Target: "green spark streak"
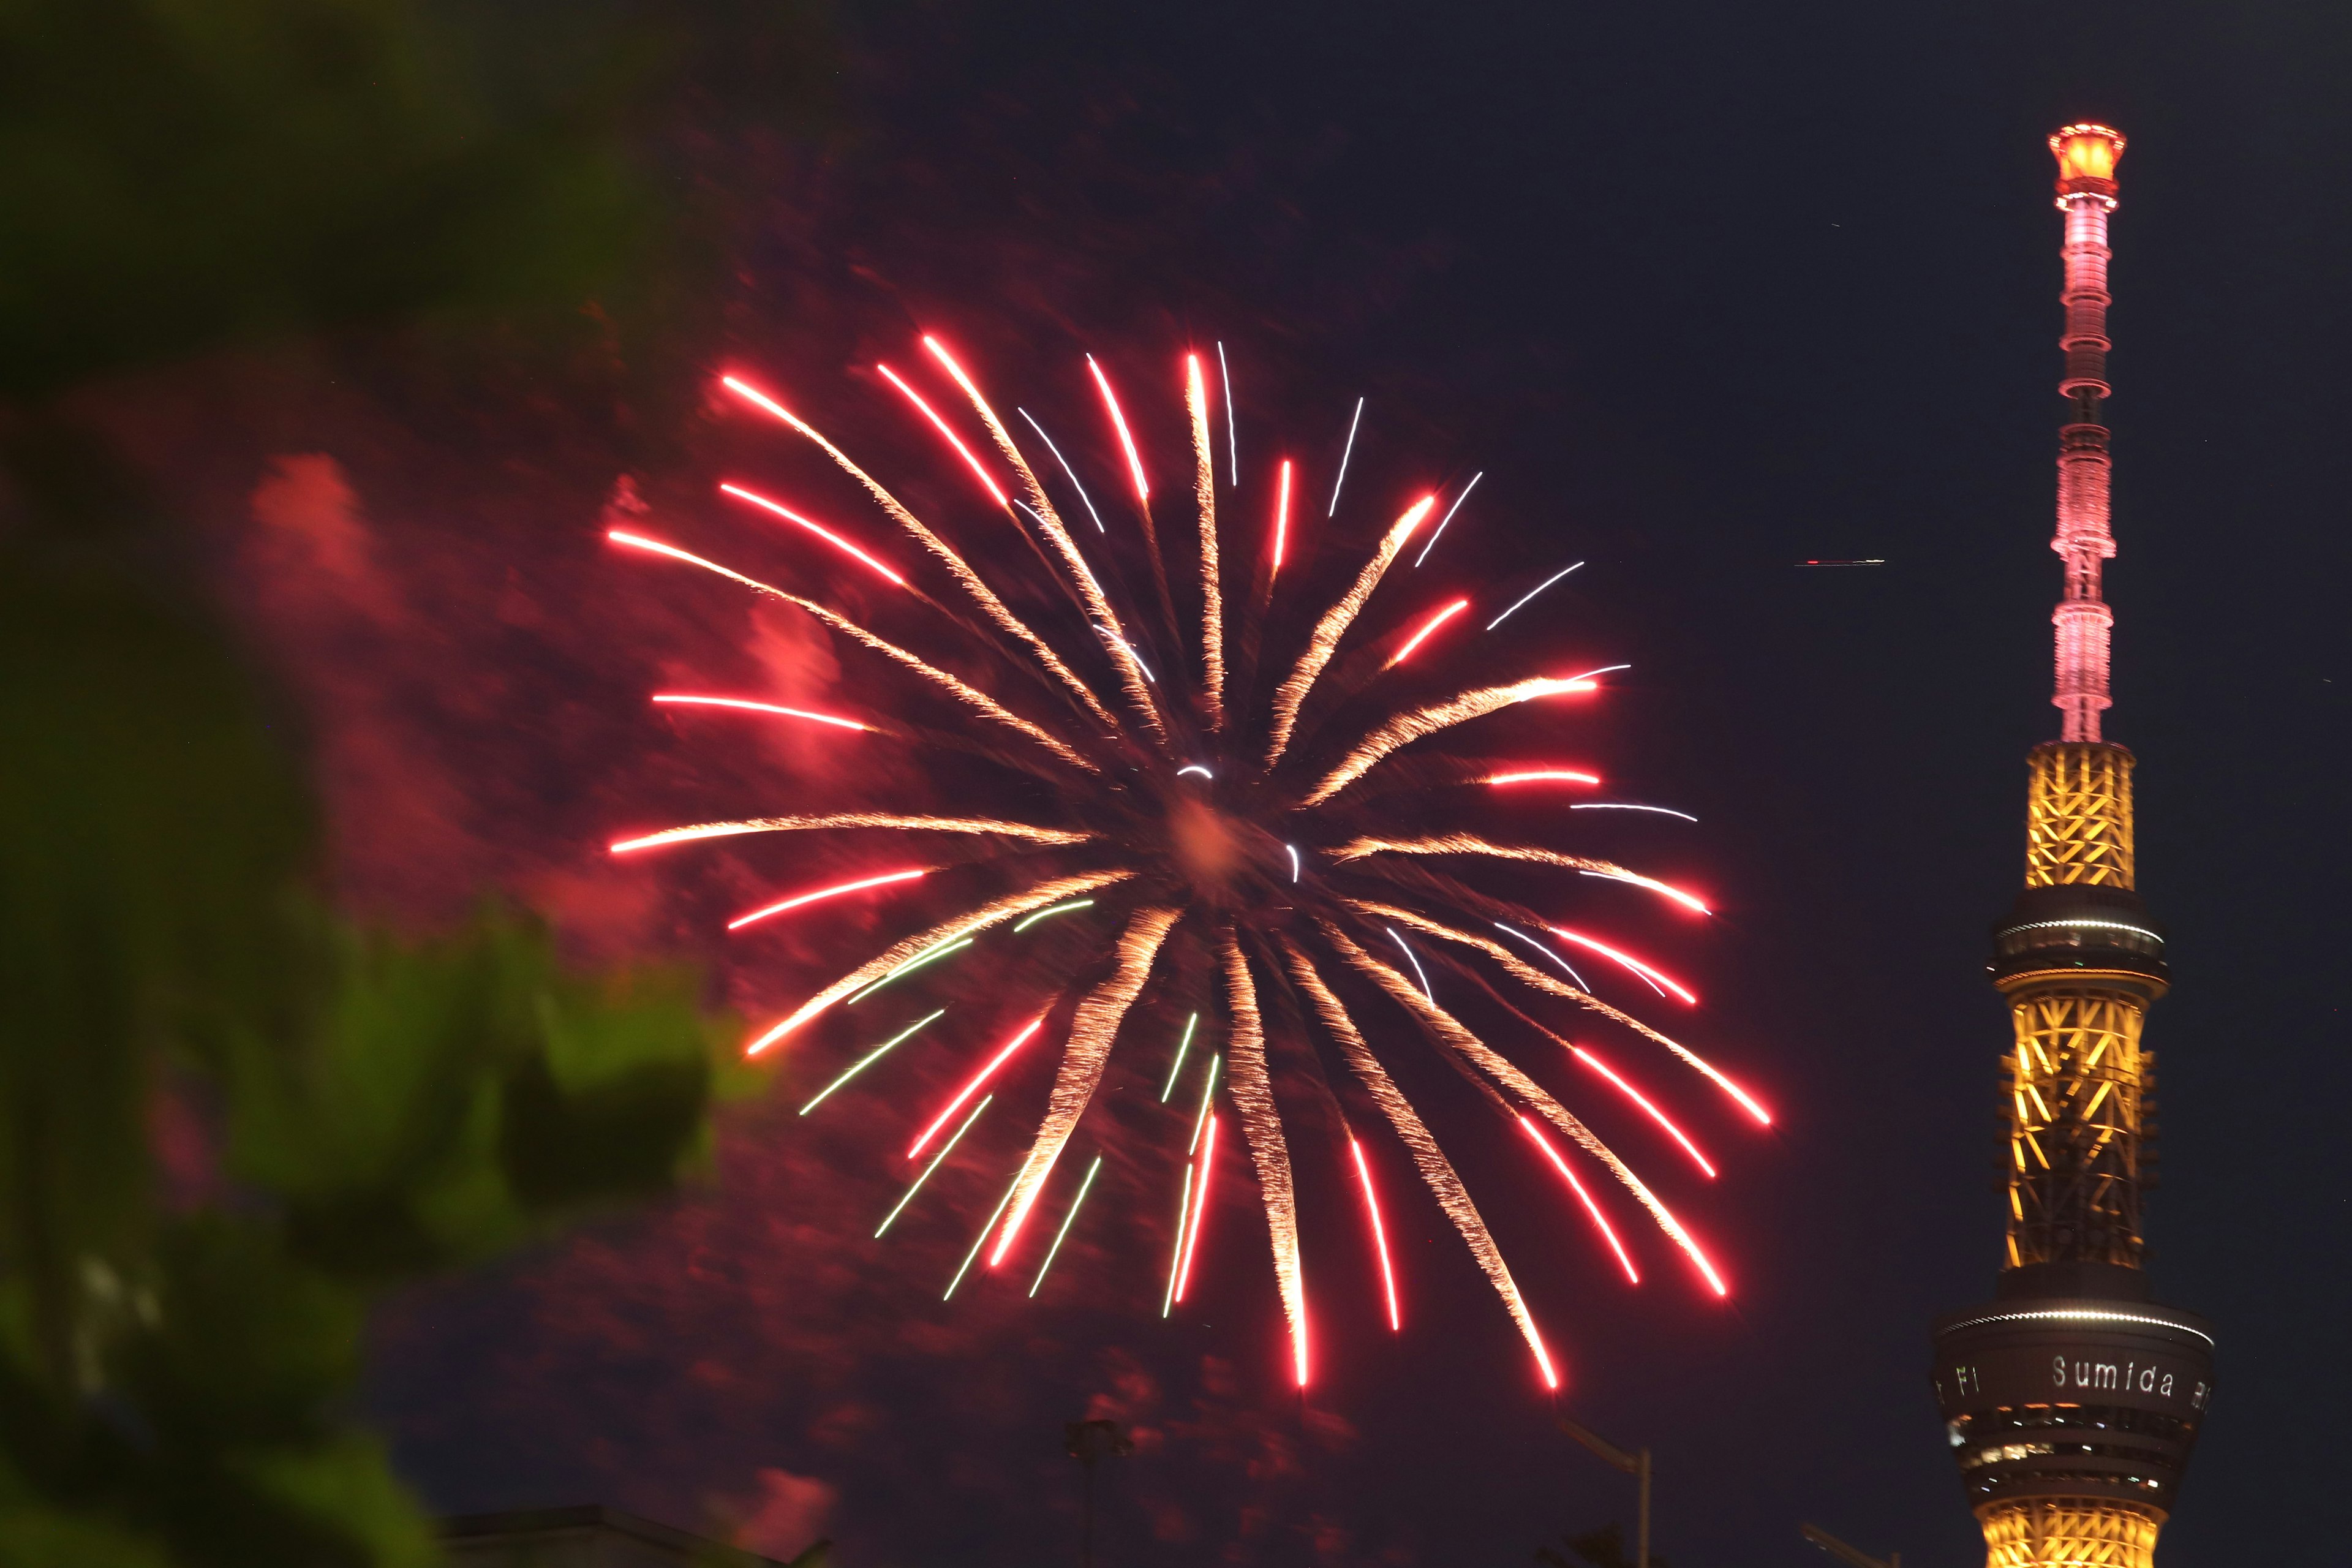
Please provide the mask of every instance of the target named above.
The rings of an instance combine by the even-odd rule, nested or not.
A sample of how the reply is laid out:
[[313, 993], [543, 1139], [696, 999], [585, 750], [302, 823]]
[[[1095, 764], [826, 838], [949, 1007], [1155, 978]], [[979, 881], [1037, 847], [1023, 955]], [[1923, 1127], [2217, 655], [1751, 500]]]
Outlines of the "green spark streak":
[[929, 1177], [949, 1156], [965, 1133], [992, 1100], [992, 1094], [982, 1100], [925, 1169], [886, 1217], [874, 1235], [876, 1239], [879, 1239], [908, 1205]]
[[846, 1005], [854, 1005], [896, 979], [939, 958], [973, 944], [975, 938], [966, 937], [960, 941], [938, 945], [917, 955], [847, 999]]
[[1193, 1172], [1192, 1165], [1186, 1164], [1179, 1211], [1179, 1223], [1162, 1309], [1163, 1319], [1170, 1315], [1182, 1256], [1186, 1230], [1190, 1216], [1190, 1191]]
[[1016, 934], [1025, 931], [1030, 925], [1051, 916], [1077, 910], [1093, 907], [1095, 900], [1087, 899], [1065, 903], [1034, 912], [1025, 917], [1013, 926], [1013, 931]]
[[1043, 1262], [1029, 1293], [1030, 1298], [1034, 1297], [1071, 1227], [1103, 1163], [1103, 1156], [1097, 1154], [1094, 1159], [1066, 1216]]
[[1200, 1015], [1194, 1012], [1189, 1018], [1161, 1099], [1163, 1104], [1168, 1103], [1177, 1081]]
[[1212, 1097], [1223, 1059], [1220, 1054], [1213, 1058], [1205, 1078], [1200, 1108], [1188, 1152], [1188, 1157], [1198, 1150], [1201, 1137], [1208, 1118]]
[[978, 1256], [991, 1233], [1009, 1205], [1019, 1185], [1021, 1172], [1016, 1170], [1013, 1181], [975, 1240], [973, 1245], [942, 1297], [943, 1300], [950, 1299]]
[[867, 1066], [944, 1014], [945, 1008], [935, 1012], [882, 1045], [850, 1067], [803, 1107], [798, 1115], [806, 1115]]

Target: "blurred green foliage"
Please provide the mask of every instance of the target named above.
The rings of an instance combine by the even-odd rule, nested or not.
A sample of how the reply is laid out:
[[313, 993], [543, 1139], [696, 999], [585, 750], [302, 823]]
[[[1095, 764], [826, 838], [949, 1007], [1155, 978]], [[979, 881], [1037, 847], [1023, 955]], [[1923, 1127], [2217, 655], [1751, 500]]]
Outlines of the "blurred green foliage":
[[654, 49], [604, 16], [601, 32], [535, 35], [546, 54], [518, 65], [417, 0], [0, 0], [0, 1566], [381, 1568], [435, 1560], [429, 1528], [353, 1411], [369, 1306], [394, 1286], [491, 1258], [588, 1214], [667, 1193], [707, 1155], [709, 1104], [728, 1080], [693, 973], [662, 966], [591, 976], [566, 969], [547, 930], [491, 907], [461, 931], [414, 941], [353, 926], [323, 905], [319, 815], [291, 715], [201, 594], [190, 541], [137, 471], [61, 401], [94, 378], [265, 337], [535, 301], [569, 310], [648, 245], [647, 182], [625, 154], [631, 86]]
[[579, 29], [543, 27], [536, 47], [570, 59], [561, 77], [509, 69], [415, 0], [0, 0], [0, 393], [43, 395], [100, 372], [300, 326], [511, 303], [585, 289], [613, 273], [646, 214], [645, 189], [622, 151], [632, 49], [620, 40], [583, 57], [564, 45]]

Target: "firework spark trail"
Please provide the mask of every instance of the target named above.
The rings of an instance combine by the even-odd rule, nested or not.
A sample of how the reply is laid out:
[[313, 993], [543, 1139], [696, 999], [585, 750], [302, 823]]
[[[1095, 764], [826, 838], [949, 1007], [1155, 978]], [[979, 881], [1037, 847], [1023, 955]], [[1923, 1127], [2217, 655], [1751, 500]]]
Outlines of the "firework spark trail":
[[1186, 1152], [1188, 1158], [1197, 1151], [1204, 1130], [1210, 1118], [1213, 1093], [1221, 1074], [1223, 1057], [1221, 1053], [1213, 1056], [1205, 1073], [1200, 1105]]
[[1590, 680], [1539, 678], [1470, 692], [1391, 718], [1355, 747], [1337, 766], [1301, 798], [1302, 806], [1318, 805], [1374, 768], [1382, 759], [1406, 744], [1518, 703], [1551, 696], [1595, 690]]
[[1466, 597], [1454, 601], [1438, 612], [1423, 624], [1388, 661], [1387, 668], [1392, 668], [1406, 661], [1427, 638], [1452, 618], [1468, 608], [1470, 602]]
[[1712, 913], [1704, 903], [1694, 895], [1651, 878], [1620, 868], [1605, 869], [1583, 868], [1583, 874], [1623, 882], [1660, 893], [1703, 915]]
[[[1000, 451], [1013, 468], [1027, 496], [1028, 508], [1076, 580], [1090, 616], [1118, 634], [1124, 632], [1120, 621], [1024, 457], [974, 382], [936, 340], [926, 335], [923, 344], [945, 367], [970, 401]], [[1121, 650], [1120, 671], [1127, 696], [1155, 737], [1165, 740], [1164, 727], [1141, 676], [1140, 665], [1121, 637], [1118, 645]]]
[[[1045, 485], [1040, 483], [1011, 434], [978, 386], [938, 340], [928, 337], [921, 343], [946, 368], [988, 429], [988, 435], [1021, 480], [1021, 489], [1028, 492], [1028, 510], [1069, 570], [1091, 618], [1110, 628], [1119, 653], [1119, 681], [1127, 691], [1127, 699], [1143, 719], [1143, 724], [1160, 741], [1167, 741], [1167, 734], [1143, 676], [1143, 665], [1127, 645], [1119, 617], [1085, 559], [1077, 551], [1077, 542], [1061, 523], [1061, 513], [1054, 510], [1054, 499], [1045, 493]], [[1004, 504], [1004, 496], [997, 493], [997, 500]], [[990, 484], [990, 491], [995, 491], [995, 484]]]
[[1396, 920], [1423, 931], [1485, 952], [1509, 973], [1532, 987], [1566, 998], [1659, 1045], [1709, 1080], [1744, 1108], [1759, 1125], [1771, 1125], [1771, 1116], [1751, 1095], [1701, 1056], [1632, 1016], [1600, 1000], [1586, 990], [1571, 987], [1526, 964], [1506, 948], [1476, 933], [1462, 931], [1405, 909], [1367, 900], [1349, 900], [1351, 907], [1375, 917]]
[[1306, 1385], [1308, 1362], [1308, 1319], [1299, 1253], [1296, 1199], [1288, 1152], [1267, 1068], [1263, 1025], [1252, 976], [1237, 939], [1229, 927], [1221, 943], [1230, 1016], [1231, 1038], [1227, 1049], [1234, 1062], [1230, 1091], [1255, 1167], [1269, 1228], [1277, 1285], [1290, 1329], [1298, 1384]]
[[1094, 1182], [1103, 1164], [1103, 1156], [1098, 1153], [1094, 1158], [1081, 1184], [1078, 1191], [1042, 1263], [1028, 1292], [1029, 1297], [1034, 1297], [1068, 1235]]
[[1290, 740], [1299, 710], [1315, 682], [1336, 652], [1342, 637], [1371, 596], [1390, 565], [1435, 504], [1434, 495], [1422, 497], [1397, 520], [1348, 593], [1321, 617], [1292, 672], [1276, 691], [1272, 707], [1272, 735], [1264, 765], [1269, 770], [1278, 763]]
[[915, 1158], [971, 1095], [979, 1089], [1024, 1045], [1038, 1033], [1045, 1020], [1045, 1014], [1034, 1018], [971, 1079], [931, 1124], [924, 1130], [908, 1152], [907, 1158]]
[[1218, 341], [1216, 344], [1220, 365], [1223, 399], [1228, 427], [1229, 447], [1229, 486], [1239, 485], [1237, 437], [1229, 367], [1223, 341]]
[[1500, 921], [1494, 921], [1495, 928], [1512, 937], [1562, 970], [1578, 988], [1589, 991], [1589, 986], [1580, 973], [1576, 971], [1564, 956], [1544, 944], [1528, 933]]
[[1098, 533], [1107, 534], [1107, 530], [1082, 483], [1068, 462], [1038, 421], [1024, 409], [1016, 407], [1016, 411], [1040, 437], [1061, 468], [1097, 528]]
[[1200, 1015], [1196, 1011], [1189, 1016], [1160, 1102], [1168, 1103], [1180, 1076]]
[[751, 711], [802, 720], [867, 733], [878, 733], [877, 727], [840, 717], [747, 700], [685, 693], [656, 693], [649, 700], [656, 704], [712, 707]]
[[911, 403], [950, 444], [1000, 507], [1010, 511], [1010, 500], [995, 479], [949, 424], [906, 382], [886, 363], [877, 363], [876, 369]]
[[1097, 767], [1049, 731], [1005, 709], [1003, 705], [961, 680], [824, 606], [662, 542], [616, 530], [607, 532], [610, 541], [690, 563], [751, 588], [762, 595], [796, 606], [825, 625], [902, 665], [994, 721], [1032, 738], [1057, 756], [1086, 772], [1098, 773]]
[[918, 879], [939, 868], [917, 868], [892, 872], [796, 895], [739, 917], [728, 922], [726, 929], [732, 931], [791, 910], [867, 889]]
[[1674, 816], [1688, 822], [1696, 823], [1699, 820], [1694, 816], [1675, 809], [1650, 805], [1620, 802], [1601, 803], [1573, 803], [1570, 810], [1619, 810], [1649, 813]]
[[1557, 1389], [1559, 1383], [1535, 1322], [1499, 1250], [1458, 1174], [1412, 1107], [1381, 1064], [1341, 1004], [1301, 950], [1286, 936], [1280, 942], [1295, 978], [1368, 1093], [1390, 1122], [1438, 1204], [1460, 1233], [1535, 1355], [1548, 1385]]
[[1093, 692], [1027, 624], [1013, 614], [960, 555], [935, 534], [889, 492], [823, 435], [765, 394], [730, 375], [721, 383], [741, 397], [766, 411], [819, 447], [844, 470], [863, 486], [890, 518], [943, 565], [993, 624], [1028, 647], [1046, 669], [1086, 707], [1106, 731], [1117, 731], [1117, 721]]
[[1269, 577], [1278, 574], [1284, 563], [1286, 553], [1291, 505], [1293, 465], [1290, 459], [1284, 459], [1280, 465], [1277, 500]]
[[900, 1044], [944, 1015], [945, 1010], [940, 1008], [884, 1043], [849, 1067], [800, 1109], [798, 1115], [805, 1117], [848, 1082]]
[[1534, 782], [1567, 782], [1598, 786], [1602, 782], [1597, 774], [1566, 770], [1535, 770], [1495, 774], [1477, 781], [1491, 785], [1504, 785]]
[[1162, 1319], [1170, 1316], [1175, 1298], [1190, 1218], [1191, 1194], [1193, 1171], [1189, 1156], [1184, 1168], [1184, 1179], [1180, 1196], [1178, 1224], [1171, 1253], [1161, 1312]]
[[1113, 424], [1125, 455], [1139, 504], [1149, 506], [1149, 487], [1139, 453], [1115, 394], [1106, 375], [1091, 353], [1087, 355], [1087, 364]]
[[1446, 511], [1416, 558], [1414, 563], [1416, 571], [1434, 548], [1452, 519], [1484, 477], [1483, 470], [1475, 475]]
[[1424, 1022], [1439, 1038], [1508, 1089], [1601, 1163], [1631, 1191], [1665, 1234], [1690, 1258], [1719, 1297], [1728, 1290], [1706, 1257], [1681, 1223], [1612, 1150], [1538, 1084], [1444, 1011], [1423, 999], [1400, 973], [1370, 957], [1334, 927], [1325, 926], [1325, 936], [1349, 963]]
[[842, 552], [854, 557], [892, 583], [901, 586], [907, 586], [907, 579], [895, 570], [849, 541], [770, 499], [730, 483], [721, 483], [719, 490], [783, 518], [817, 535]]
[[1363, 835], [1328, 851], [1335, 861], [1344, 862], [1375, 854], [1419, 856], [1461, 855], [1524, 861], [1623, 878], [1634, 875], [1612, 862], [1570, 855], [1536, 847], [1497, 845], [1474, 835], [1457, 833], [1416, 839], [1390, 839]]
[[1198, 521], [1203, 602], [1202, 636], [1204, 672], [1203, 694], [1212, 733], [1224, 726], [1223, 694], [1225, 680], [1223, 622], [1214, 496], [1213, 460], [1210, 440], [1206, 394], [1198, 355], [1187, 355], [1186, 400], [1195, 456], [1194, 498]]
[[1184, 1299], [1203, 1225], [1210, 1194], [1218, 1126], [1217, 1119], [1213, 1114], [1208, 1121], [1205, 1143], [1198, 1159], [1199, 1182], [1192, 1215], [1188, 1229], [1173, 1300], [1181, 1303]]
[[1425, 996], [1433, 1003], [1433, 992], [1425, 971], [1410, 947], [1392, 928], [1386, 928], [1386, 932], [1411, 963]]
[[869, 983], [888, 974], [907, 960], [1044, 906], [1134, 878], [1136, 873], [1129, 868], [1080, 873], [1052, 879], [997, 900], [969, 915], [953, 918], [898, 943], [880, 955], [831, 984], [746, 1046], [746, 1056], [757, 1055], [784, 1038], [841, 998], [866, 988]]
[[1581, 933], [1558, 926], [1549, 926], [1548, 930], [1557, 938], [1573, 942], [1602, 954], [1645, 980], [1663, 994], [1669, 991], [1689, 1005], [1699, 1005], [1696, 994], [1663, 972], [1627, 952]]
[[1334, 517], [1364, 408], [1365, 399], [1360, 396], [1354, 411], [1326, 517]]
[[874, 1235], [874, 1239], [880, 1239], [912, 1201], [930, 1177], [944, 1163], [992, 1101], [992, 1094], [983, 1098], [955, 1132], [946, 1142], [886, 1216]]
[[1550, 586], [1580, 568], [1586, 563], [1580, 561], [1556, 574], [1509, 606], [1484, 628], [1491, 632], [1499, 626], [1504, 621]]
[[1394, 1274], [1377, 1195], [1360, 1142], [1350, 1135], [1349, 1146], [1365, 1201], [1384, 1287], [1389, 1319], [1392, 1331], [1401, 1331], [1401, 1314]]
[[861, 812], [809, 816], [779, 816], [713, 822], [680, 826], [610, 844], [608, 853], [620, 854], [712, 838], [775, 832], [854, 828], [878, 828], [1003, 836], [1057, 847], [1089, 842], [1096, 835], [991, 819], [937, 817]]
[[1095, 1094], [1119, 1026], [1144, 984], [1162, 942], [1183, 911], [1180, 907], [1157, 906], [1138, 910], [1118, 940], [1113, 973], [1077, 1007], [1045, 1115], [1016, 1185], [1016, 1198], [989, 1264], [999, 1267], [1023, 1228], [1047, 1176]]
[[1013, 926], [1015, 935], [1026, 931], [1029, 927], [1042, 921], [1063, 913], [1071, 912], [1094, 906], [1095, 900], [1089, 899], [1074, 900], [1038, 911], [1024, 917]]
[[1579, 1060], [1601, 1074], [1644, 1111], [1678, 1142], [1710, 1180], [1716, 1178], [1717, 1172], [1694, 1142], [1652, 1101], [1610, 1068], [1582, 1047], [1571, 1046], [1570, 1049]]
[[965, 937], [931, 947], [886, 973], [879, 979], [848, 997], [845, 1005], [854, 1005], [898, 979], [973, 945], [975, 938]]
[[1636, 1285], [1640, 1283], [1639, 1274], [1632, 1259], [1604, 1214], [1559, 1152], [1525, 1116], [1517, 1118], [1520, 1126], [1551, 1163], [1574, 1193], [1616, 1256], [1631, 1282]]
[[950, 1299], [971, 1268], [997, 1221], [1012, 1200], [1013, 1188], [1008, 1187], [1006, 1193], [980, 1232], [942, 1297], [943, 1300]]

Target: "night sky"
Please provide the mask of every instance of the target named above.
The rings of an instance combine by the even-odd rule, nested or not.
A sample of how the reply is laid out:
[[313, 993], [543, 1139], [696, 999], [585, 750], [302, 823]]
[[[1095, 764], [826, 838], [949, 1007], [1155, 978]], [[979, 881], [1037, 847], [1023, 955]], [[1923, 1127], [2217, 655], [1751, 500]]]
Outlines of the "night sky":
[[[1676, 1086], [1725, 1172], [1703, 1194], [1635, 1123], [1606, 1128], [1689, 1209], [1736, 1285], [1721, 1307], [1661, 1247], [1636, 1293], [1492, 1123], [1437, 1111], [1570, 1373], [1567, 1410], [1658, 1460], [1657, 1550], [1680, 1567], [1817, 1563], [1800, 1519], [1923, 1568], [1975, 1561], [1978, 1546], [1926, 1384], [1928, 1321], [1988, 1297], [1997, 1257], [1996, 1073], [2008, 1024], [1981, 965], [2021, 873], [2025, 751], [2058, 727], [2048, 703], [2059, 236], [2046, 132], [2093, 117], [2126, 132], [2115, 270], [2116, 701], [2107, 732], [2138, 753], [2140, 888], [2170, 930], [2177, 993], [2154, 1013], [2166, 1151], [2149, 1231], [2158, 1298], [2217, 1320], [2220, 1390], [2164, 1553], [2168, 1564], [2326, 1559], [2352, 1392], [2340, 1332], [2352, 1214], [2342, 1152], [2346, 727], [2347, 261], [2352, 25], [2324, 5], [1806, 4], [1776, 6], [887, 5], [844, 9], [827, 101], [801, 123], [740, 112], [782, 91], [754, 50], [709, 52], [655, 155], [720, 224], [713, 282], [656, 352], [695, 384], [740, 367], [785, 390], [962, 531], [986, 523], [863, 368], [948, 331], [1002, 395], [1078, 428], [1087, 349], [1138, 387], [1215, 339], [1233, 355], [1245, 467], [1282, 450], [1325, 475], [1360, 394], [1362, 509], [1334, 537], [1369, 539], [1374, 496], [1486, 474], [1423, 576], [1468, 591], [1584, 558], [1530, 634], [1627, 671], [1599, 718], [1547, 743], [1702, 821], [1619, 832], [1609, 849], [1705, 887], [1717, 921], [1624, 922], [1708, 999], [1694, 1033], [1782, 1113], [1763, 1136]], [[995, 1280], [942, 1307], [938, 1289], [998, 1190], [1013, 1132], [881, 1247], [865, 1238], [902, 1183], [901, 1130], [964, 1060], [942, 1047], [805, 1122], [790, 1112], [855, 1043], [842, 1034], [779, 1068], [773, 1094], [733, 1110], [713, 1189], [387, 1310], [373, 1396], [407, 1475], [445, 1512], [602, 1501], [786, 1554], [830, 1532], [845, 1568], [1074, 1560], [1076, 1483], [1060, 1424], [1093, 1413], [1134, 1425], [1142, 1450], [1102, 1471], [1101, 1562], [1503, 1565], [1631, 1510], [1630, 1486], [1557, 1434], [1510, 1324], [1433, 1209], [1389, 1173], [1408, 1299], [1402, 1341], [1378, 1323], [1345, 1191], [1307, 1173], [1311, 1264], [1328, 1253], [1320, 1374], [1303, 1406], [1288, 1390], [1262, 1234], [1235, 1181], [1217, 1214], [1200, 1310], [1158, 1320], [1164, 1152], [1131, 1148], [1036, 1302]], [[721, 1001], [760, 1019], [898, 933], [916, 905], [729, 943], [716, 918], [818, 862], [728, 855], [614, 867], [599, 847], [622, 829], [894, 785], [951, 801], [958, 784], [809, 740], [649, 719], [642, 697], [667, 683], [841, 696], [870, 679], [799, 623], [613, 556], [599, 524], [640, 505], [681, 538], [747, 536], [708, 496], [723, 468], [815, 487], [822, 472], [716, 402], [651, 397], [606, 363], [422, 363], [381, 342], [247, 360], [119, 395], [147, 450], [205, 500], [246, 615], [310, 703], [352, 900], [431, 921], [493, 885], [551, 912], [584, 956], [699, 956]]]

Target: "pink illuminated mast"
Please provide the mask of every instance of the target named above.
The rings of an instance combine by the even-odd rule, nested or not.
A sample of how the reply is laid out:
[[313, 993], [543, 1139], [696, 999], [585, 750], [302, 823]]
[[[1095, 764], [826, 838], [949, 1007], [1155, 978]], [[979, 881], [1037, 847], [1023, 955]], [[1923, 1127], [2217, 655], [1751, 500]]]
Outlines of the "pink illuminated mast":
[[2109, 647], [2113, 616], [2102, 595], [2103, 562], [2116, 553], [2109, 524], [2111, 456], [2101, 403], [2112, 391], [2106, 378], [2108, 284], [2108, 216], [2116, 205], [2114, 171], [2126, 142], [2119, 132], [2087, 122], [2065, 127], [2049, 139], [2060, 166], [2056, 204], [2064, 216], [2064, 374], [2058, 389], [2072, 405], [2061, 435], [2056, 533], [2052, 544], [2065, 563], [2064, 595], [2055, 612], [2055, 685], [2053, 701], [2063, 713], [2063, 741], [2100, 742], [2102, 711], [2109, 707]]

